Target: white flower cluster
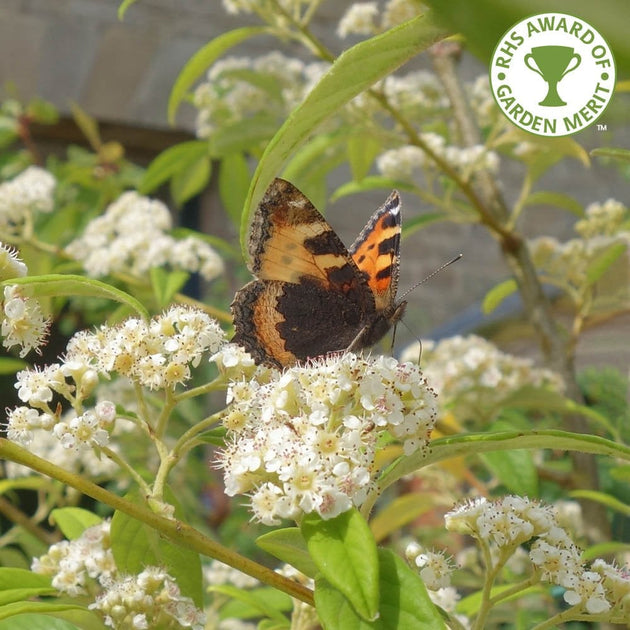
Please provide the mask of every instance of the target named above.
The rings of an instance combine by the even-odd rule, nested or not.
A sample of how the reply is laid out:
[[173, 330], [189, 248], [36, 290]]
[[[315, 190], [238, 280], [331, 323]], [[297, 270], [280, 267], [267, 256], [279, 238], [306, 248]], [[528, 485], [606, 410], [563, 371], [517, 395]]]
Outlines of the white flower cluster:
[[[630, 612], [630, 573], [598, 559], [586, 569], [581, 553], [567, 532], [559, 526], [552, 508], [519, 496], [508, 496], [492, 502], [482, 498], [463, 504], [446, 514], [445, 521], [448, 530], [473, 536], [487, 546], [508, 552], [533, 539], [529, 552], [530, 561], [540, 580], [561, 586], [565, 589], [564, 599], [577, 613], [596, 614], [607, 612], [627, 619]], [[495, 559], [507, 555], [503, 553], [494, 555]]]
[[488, 74], [483, 74], [478, 77], [471, 83], [466, 84], [465, 87], [467, 93], [470, 106], [476, 117], [478, 125], [482, 128], [486, 128], [498, 123], [502, 123], [506, 126], [512, 124], [502, 113], [498, 107], [494, 98], [491, 88]]
[[3, 338], [3, 346], [8, 349], [16, 345], [21, 347], [19, 354], [23, 359], [32, 349], [39, 352], [42, 344], [47, 340], [51, 320], [43, 314], [38, 300], [30, 295], [27, 287], [18, 285], [6, 285], [4, 289], [4, 294], [2, 304], [3, 313], [2, 322], [0, 330]]
[[338, 24], [337, 33], [339, 37], [345, 38], [349, 35], [355, 35], [370, 36], [397, 25], [421, 14], [422, 10], [419, 2], [412, 0], [387, 0], [379, 19], [379, 10], [377, 2], [362, 2], [354, 3], [348, 8]]
[[[499, 167], [499, 158], [496, 152], [487, 149], [482, 144], [464, 148], [453, 146], [447, 146], [445, 137], [432, 132], [420, 133], [421, 138], [430, 150], [450, 164], [464, 179], [468, 179], [476, 172], [484, 170], [496, 173]], [[435, 170], [435, 164], [421, 148], [413, 145], [408, 145], [386, 151], [377, 158], [377, 168], [384, 176], [413, 183], [415, 178], [415, 173], [425, 170]]]
[[232, 126], [249, 119], [260, 119], [260, 124], [278, 123], [286, 117], [293, 107], [301, 101], [310, 84], [308, 68], [301, 60], [288, 57], [277, 51], [252, 59], [247, 57], [227, 57], [213, 64], [207, 75], [208, 80], [197, 87], [193, 97], [193, 104], [198, 110], [196, 123], [197, 137], [208, 138], [219, 129]]
[[[202, 311], [186, 306], [174, 306], [148, 322], [132, 317], [116, 327], [103, 326], [95, 331], [80, 331], [69, 341], [63, 361], [38, 369], [27, 369], [18, 373], [16, 386], [20, 400], [29, 405], [18, 407], [8, 412], [6, 427], [8, 438], [27, 446], [32, 442], [36, 429], [50, 431], [66, 449], [83, 450], [107, 446], [116, 418], [115, 403], [101, 399], [93, 407], [85, 408], [85, 402], [93, 393], [99, 382], [99, 374], [110, 379], [114, 374], [126, 377], [134, 383], [152, 389], [174, 388], [191, 377], [190, 367], [199, 365], [204, 353], [216, 353], [224, 342], [224, 334], [218, 323]], [[60, 399], [71, 403], [72, 411], [61, 417]]]
[[120, 576], [104, 584], [105, 589], [88, 608], [99, 611], [103, 615], [105, 625], [115, 629], [149, 630], [155, 628], [163, 628], [167, 630], [175, 630], [181, 628], [191, 628], [195, 630], [205, 630], [206, 614], [196, 607], [192, 599], [182, 595], [177, 583], [163, 568], [149, 566], [136, 576]]
[[[518, 357], [502, 352], [490, 342], [476, 335], [450, 337], [437, 343], [425, 340], [422, 345], [422, 352], [425, 375], [439, 394], [440, 405], [444, 408], [450, 408], [460, 420], [482, 416], [486, 417], [501, 407], [502, 403], [511, 395], [527, 385], [562, 393], [563, 383], [560, 376], [550, 370], [535, 367], [532, 360]], [[418, 358], [417, 344], [406, 351], [405, 356]]]
[[427, 588], [428, 594], [432, 602], [447, 612], [460, 623], [462, 628], [470, 627], [469, 620], [465, 616], [456, 613], [456, 606], [461, 596], [451, 584], [451, 576], [455, 568], [453, 558], [440, 551], [433, 551], [425, 549], [415, 541], [408, 544], [405, 549], [405, 556], [408, 562], [417, 569], [420, 577]]
[[220, 465], [224, 470], [225, 491], [229, 496], [250, 493], [253, 513], [259, 521], [269, 525], [279, 524], [281, 518], [296, 519], [303, 514], [315, 511], [324, 518], [331, 518], [363, 502], [372, 483], [376, 443], [385, 430], [402, 442], [405, 453], [410, 454], [427, 445], [436, 415], [435, 396], [416, 366], [384, 357], [362, 358], [350, 353], [318, 359], [307, 365], [291, 367], [282, 373], [259, 367], [256, 375], [231, 382], [227, 396], [228, 406], [223, 423], [228, 431], [226, 447], [220, 457]]
[[[52, 364], [41, 369], [28, 369], [18, 372], [16, 386], [20, 400], [30, 406], [20, 406], [8, 411], [6, 429], [8, 438], [28, 447], [33, 441], [36, 430], [50, 431], [65, 448], [79, 450], [107, 446], [110, 432], [116, 417], [115, 406], [109, 401], [100, 402], [94, 409], [83, 409], [83, 401], [90, 396], [98, 382], [98, 375], [88, 364], [75, 361]], [[59, 400], [54, 398], [54, 393], [71, 403], [75, 411], [62, 419]]]
[[419, 574], [427, 588], [435, 591], [450, 586], [450, 577], [454, 569], [452, 558], [448, 557], [441, 551], [437, 551], [426, 550], [416, 542], [410, 542], [405, 549], [405, 556], [410, 564], [414, 565], [419, 570]]
[[56, 185], [56, 179], [47, 171], [37, 166], [31, 166], [11, 180], [0, 184], [0, 234], [4, 239], [8, 235], [20, 235], [24, 229], [31, 229], [35, 215], [39, 213], [50, 213], [54, 207], [54, 193]]
[[388, 75], [383, 82], [383, 91], [389, 103], [409, 118], [418, 119], [429, 112], [446, 109], [450, 106], [448, 99], [436, 75], [426, 70], [420, 70], [401, 75]]
[[205, 623], [205, 614], [197, 608], [189, 597], [182, 596], [176, 583], [162, 568], [148, 566], [136, 576], [123, 576], [117, 569], [111, 549], [110, 536], [110, 521], [106, 520], [85, 530], [80, 537], [72, 541], [62, 541], [51, 546], [46, 554], [33, 560], [32, 569], [35, 573], [51, 576], [52, 586], [62, 593], [72, 596], [88, 595], [96, 599], [88, 608], [98, 611], [108, 627], [123, 630], [129, 629], [146, 630], [150, 628], [192, 628], [196, 630], [203, 630]]
[[31, 570], [36, 573], [52, 577], [52, 586], [62, 593], [74, 596], [87, 594], [91, 590], [88, 585], [91, 580], [110, 580], [116, 572], [116, 567], [110, 544], [110, 520], [106, 520], [101, 523], [88, 528], [83, 532], [81, 536], [72, 541], [65, 540], [52, 545], [46, 554], [33, 560]]
[[623, 203], [611, 198], [603, 203], [591, 203], [585, 210], [585, 217], [575, 224], [575, 231], [584, 238], [592, 238], [600, 236], [612, 236], [625, 235], [626, 238], [630, 239], [630, 214], [627, 207]]
[[[50, 325], [50, 319], [44, 316], [38, 300], [30, 295], [29, 287], [21, 285], [5, 285], [2, 303], [2, 320], [0, 331], [3, 338], [3, 344], [8, 350], [15, 345], [21, 346], [20, 357], [25, 357], [31, 349], [38, 351], [47, 338]], [[0, 281], [27, 276], [27, 267], [18, 257], [14, 249], [0, 242]]]
[[222, 0], [223, 7], [228, 13], [233, 14], [259, 12], [265, 12], [271, 5], [272, 11], [275, 4], [279, 6], [285, 11], [292, 15], [300, 10], [301, 5], [306, 4], [310, 4], [313, 0], [276, 0], [272, 3], [267, 0]]
[[104, 213], [90, 222], [82, 235], [70, 243], [65, 250], [68, 255], [81, 262], [87, 273], [95, 278], [114, 273], [128, 273], [135, 276], [145, 276], [151, 268], [166, 265], [192, 272], [199, 272], [206, 280], [212, 280], [223, 272], [222, 260], [213, 248], [203, 240], [192, 237], [178, 241], [166, 232], [172, 228], [171, 216], [167, 207], [160, 201], [143, 196], [134, 191], [127, 191], [107, 207]]
[[533, 260], [539, 271], [561, 286], [569, 286], [578, 290], [588, 285], [588, 271], [591, 264], [606, 249], [616, 243], [625, 243], [627, 248], [630, 241], [630, 212], [623, 204], [610, 198], [604, 204], [592, 203], [586, 209], [584, 218], [575, 224], [575, 230], [581, 237], [562, 242], [552, 237], [540, 237], [529, 242], [529, 246]]
[[118, 326], [102, 326], [94, 332], [80, 331], [70, 341], [67, 348], [66, 362], [89, 365], [99, 373], [107, 375], [113, 372], [149, 389], [173, 388], [189, 379], [191, 375], [190, 367], [197, 367], [205, 353], [216, 353], [226, 340], [219, 323], [203, 311], [188, 306], [174, 305], [148, 322], [138, 318], [129, 318]]

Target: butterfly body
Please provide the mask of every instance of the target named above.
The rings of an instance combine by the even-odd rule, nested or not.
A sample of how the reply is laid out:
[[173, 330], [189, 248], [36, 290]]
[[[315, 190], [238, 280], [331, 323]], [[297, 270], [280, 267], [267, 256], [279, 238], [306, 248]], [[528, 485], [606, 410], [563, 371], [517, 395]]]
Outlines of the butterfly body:
[[398, 278], [400, 239], [400, 198], [396, 192], [377, 210], [351, 248], [347, 249], [331, 227], [305, 196], [288, 182], [277, 178], [268, 189], [255, 212], [249, 236], [248, 249], [251, 260], [251, 271], [257, 278], [238, 291], [232, 304], [235, 332], [233, 341], [243, 346], [257, 362], [281, 367], [331, 352], [349, 350], [357, 351], [375, 344], [402, 315], [406, 304], [395, 300]]

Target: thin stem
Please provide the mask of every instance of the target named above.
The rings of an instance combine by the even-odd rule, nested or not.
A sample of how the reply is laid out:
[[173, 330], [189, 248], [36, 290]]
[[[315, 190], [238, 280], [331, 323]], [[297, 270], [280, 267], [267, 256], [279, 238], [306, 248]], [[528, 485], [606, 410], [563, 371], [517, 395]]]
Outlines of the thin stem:
[[482, 599], [477, 616], [473, 625], [473, 630], [477, 630], [485, 627], [485, 622], [493, 604], [491, 596], [491, 592], [496, 578], [503, 567], [505, 562], [509, 556], [504, 548], [501, 550], [501, 554], [494, 567], [492, 563], [492, 557], [489, 547], [484, 540], [479, 539], [479, 544], [482, 550], [483, 557], [486, 568], [486, 574], [482, 592]]
[[164, 393], [165, 400], [163, 405], [155, 427], [155, 435], [160, 441], [164, 437], [171, 413], [176, 404], [176, 400], [172, 389], [167, 387]]
[[491, 606], [494, 606], [507, 599], [512, 597], [536, 584], [540, 581], [537, 575], [532, 575], [531, 577], [519, 583], [515, 584], [511, 587], [503, 591], [490, 599]]
[[171, 450], [171, 458], [173, 458], [175, 463], [181, 459], [197, 442], [196, 438], [201, 433], [209, 429], [220, 421], [223, 411], [214, 414], [197, 423], [183, 434], [179, 438]]
[[137, 505], [114, 494], [74, 473], [65, 470], [35, 455], [4, 438], [0, 438], [0, 457], [13, 461], [70, 486], [83, 493], [152, 527], [174, 543], [225, 563], [249, 575], [310, 605], [314, 605], [313, 594], [311, 590], [221, 545], [187, 524], [176, 519], [169, 519], [154, 513], [143, 505]]
[[108, 447], [101, 447], [101, 451], [111, 460], [130, 475], [139, 486], [145, 495], [150, 492], [150, 487], [131, 465], [118, 453]]
[[207, 384], [186, 390], [178, 394], [173, 394], [173, 400], [175, 404], [187, 399], [207, 394], [214, 391], [218, 391], [225, 388], [226, 381], [221, 374], [217, 378]]
[[0, 496], [0, 513], [10, 521], [19, 526], [47, 545], [50, 545], [60, 540], [60, 536], [56, 533], [47, 531], [41, 527], [30, 517], [15, 506], [2, 496]]

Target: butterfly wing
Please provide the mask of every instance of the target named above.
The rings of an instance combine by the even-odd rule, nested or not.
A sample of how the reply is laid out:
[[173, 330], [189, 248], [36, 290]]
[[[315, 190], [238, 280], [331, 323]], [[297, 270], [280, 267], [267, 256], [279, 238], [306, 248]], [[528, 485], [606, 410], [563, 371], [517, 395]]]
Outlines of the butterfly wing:
[[392, 307], [395, 301], [399, 275], [400, 244], [401, 232], [401, 200], [397, 191], [393, 191], [386, 201], [375, 213], [350, 248], [349, 252], [357, 266], [367, 277], [367, 282], [374, 296], [377, 311], [383, 311]]
[[232, 305], [236, 333], [233, 340], [246, 348], [256, 361], [282, 366], [331, 352], [345, 349], [376, 314], [373, 292], [346, 248], [327, 222], [304, 195], [288, 182], [277, 178], [266, 192], [254, 215], [248, 243], [252, 273], [259, 279], [250, 283], [238, 292]]

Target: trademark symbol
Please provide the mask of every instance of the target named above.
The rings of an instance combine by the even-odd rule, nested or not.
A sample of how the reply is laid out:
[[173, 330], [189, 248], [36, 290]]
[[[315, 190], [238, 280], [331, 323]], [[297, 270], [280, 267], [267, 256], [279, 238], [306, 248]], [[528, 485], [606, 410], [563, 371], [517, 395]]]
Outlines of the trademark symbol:
[[600, 131], [607, 131], [607, 124], [597, 124], [597, 130]]

